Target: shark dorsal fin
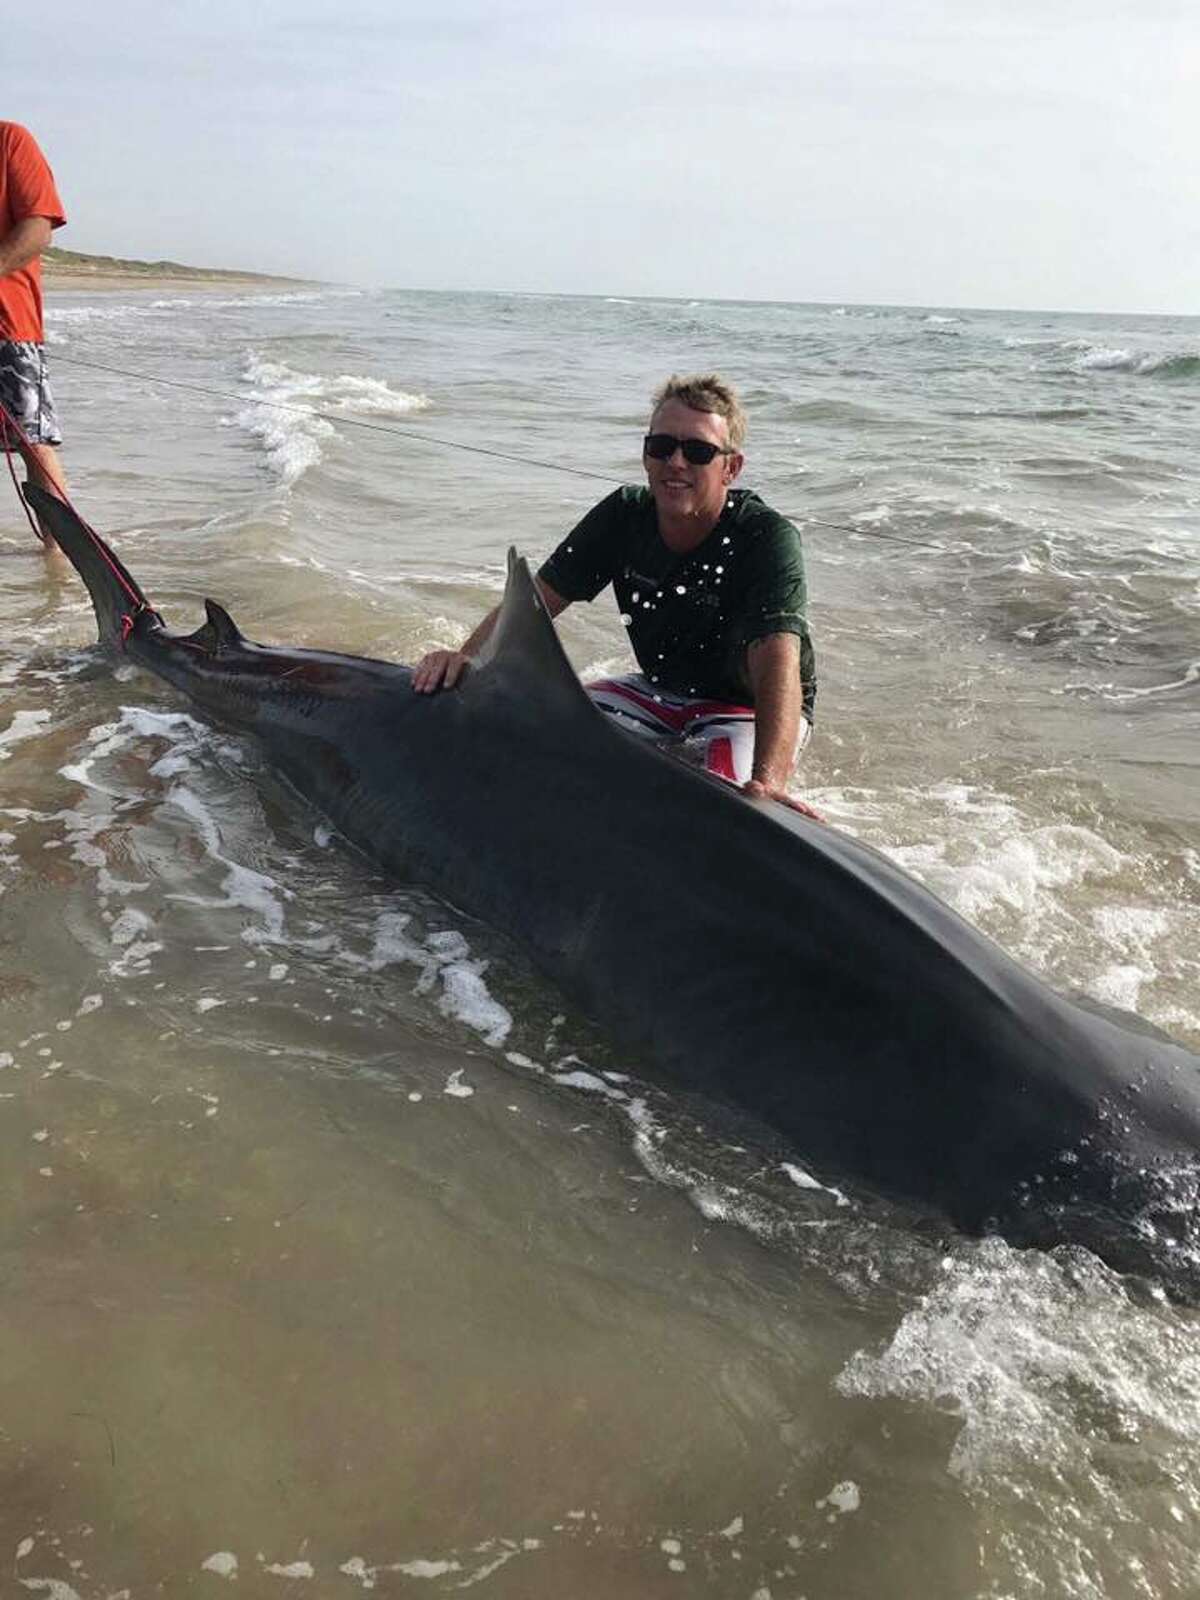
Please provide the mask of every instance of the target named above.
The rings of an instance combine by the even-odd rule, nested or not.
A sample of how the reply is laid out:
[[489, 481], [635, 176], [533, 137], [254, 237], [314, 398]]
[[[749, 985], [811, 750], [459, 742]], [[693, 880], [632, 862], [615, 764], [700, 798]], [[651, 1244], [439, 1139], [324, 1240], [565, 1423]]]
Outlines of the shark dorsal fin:
[[500, 677], [519, 680], [540, 704], [555, 699], [563, 708], [582, 707], [592, 710], [591, 702], [570, 663], [526, 560], [512, 547], [508, 553], [508, 577], [501, 608], [492, 633], [478, 659], [473, 676], [481, 683]]
[[206, 623], [183, 641], [200, 647], [210, 654], [217, 655], [245, 644], [243, 637], [227, 611], [218, 603], [209, 598], [204, 601], [207, 617]]

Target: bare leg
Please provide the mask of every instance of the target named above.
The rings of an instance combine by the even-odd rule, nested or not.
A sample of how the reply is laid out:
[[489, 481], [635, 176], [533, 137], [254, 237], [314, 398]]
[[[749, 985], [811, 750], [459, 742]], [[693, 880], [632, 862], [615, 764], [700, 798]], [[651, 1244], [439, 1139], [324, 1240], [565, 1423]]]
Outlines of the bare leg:
[[[62, 499], [67, 498], [67, 486], [57, 451], [54, 447], [38, 444], [30, 444], [22, 448], [22, 454], [26, 462], [28, 482]], [[38, 525], [45, 555], [62, 557], [58, 545], [38, 518]]]

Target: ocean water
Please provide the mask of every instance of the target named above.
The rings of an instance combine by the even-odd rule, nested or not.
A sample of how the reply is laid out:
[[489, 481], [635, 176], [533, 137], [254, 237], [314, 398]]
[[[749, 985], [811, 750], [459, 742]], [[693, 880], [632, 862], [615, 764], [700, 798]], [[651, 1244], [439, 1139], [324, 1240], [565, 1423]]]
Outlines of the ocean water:
[[[14, 499], [0, 518], [0, 1148], [1, 1152], [0, 1543], [12, 1552], [11, 1591], [85, 1600], [234, 1591], [244, 1595], [716, 1596], [739, 1600], [1101, 1600], [1200, 1595], [1200, 1350], [1197, 1314], [1122, 1281], [1086, 1254], [921, 1235], [872, 1197], [815, 1188], [802, 1166], [736, 1138], [709, 1109], [645, 1090], [617, 1049], [530, 970], [503, 936], [374, 871], [265, 769], [253, 745], [199, 723], [165, 685], [96, 654], [90, 604], [73, 576], [46, 572]], [[222, 600], [249, 636], [402, 659], [461, 640], [499, 593], [509, 544], [539, 559], [611, 483], [635, 480], [648, 393], [667, 371], [717, 367], [740, 384], [752, 420], [745, 480], [804, 532], [821, 678], [817, 731], [794, 782], [834, 822], [882, 848], [1052, 984], [1137, 1014], [1200, 1050], [1200, 320], [540, 296], [308, 291], [164, 296], [148, 290], [52, 298], [48, 333], [73, 495], [174, 627], [197, 625], [204, 595]], [[605, 597], [563, 619], [564, 641], [583, 673], [628, 661], [616, 609]]]

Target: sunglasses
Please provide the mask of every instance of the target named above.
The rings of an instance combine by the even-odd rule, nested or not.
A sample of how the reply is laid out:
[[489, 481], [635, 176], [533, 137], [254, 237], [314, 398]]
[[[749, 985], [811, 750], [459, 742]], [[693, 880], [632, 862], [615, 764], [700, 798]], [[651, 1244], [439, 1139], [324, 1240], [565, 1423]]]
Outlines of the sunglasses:
[[710, 464], [717, 455], [730, 455], [735, 453], [731, 447], [722, 447], [700, 438], [679, 438], [667, 433], [649, 433], [644, 437], [643, 449], [646, 456], [656, 460], [669, 460], [677, 450], [681, 450], [685, 461], [691, 465], [702, 466]]

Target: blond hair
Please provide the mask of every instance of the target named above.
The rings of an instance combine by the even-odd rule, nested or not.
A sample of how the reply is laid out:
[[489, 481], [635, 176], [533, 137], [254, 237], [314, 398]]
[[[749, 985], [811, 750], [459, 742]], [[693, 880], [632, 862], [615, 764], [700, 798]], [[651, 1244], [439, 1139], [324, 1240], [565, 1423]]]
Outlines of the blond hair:
[[683, 376], [673, 375], [654, 393], [651, 417], [668, 401], [675, 399], [692, 409], [720, 416], [726, 421], [729, 443], [734, 450], [740, 450], [746, 437], [747, 420], [734, 388], [716, 373]]

